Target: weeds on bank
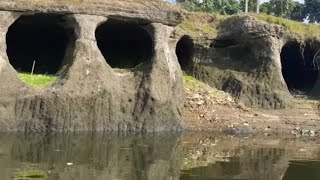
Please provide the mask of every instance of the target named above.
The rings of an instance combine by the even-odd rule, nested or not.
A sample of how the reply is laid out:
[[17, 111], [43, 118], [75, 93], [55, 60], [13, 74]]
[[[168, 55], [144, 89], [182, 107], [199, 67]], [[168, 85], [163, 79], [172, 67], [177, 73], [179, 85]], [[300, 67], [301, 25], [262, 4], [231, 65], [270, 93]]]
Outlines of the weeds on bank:
[[285, 29], [292, 33], [299, 36], [304, 39], [315, 37], [316, 37], [320, 38], [320, 26], [316, 24], [308, 24], [287, 19], [264, 14], [251, 14], [254, 16], [258, 18], [259, 19], [272, 24], [277, 24], [287, 28]]
[[183, 77], [184, 87], [193, 91], [199, 91], [197, 92], [203, 91], [207, 91], [209, 96], [212, 97], [218, 97], [223, 96], [223, 93], [220, 91], [216, 89], [211, 87], [203, 82], [198, 80], [195, 78], [191, 76], [186, 75]]
[[57, 76], [49, 75], [41, 75], [37, 74], [31, 75], [27, 73], [19, 73], [19, 78], [27, 84], [33, 87], [38, 88], [42, 88], [50, 84], [56, 80], [57, 80]]
[[44, 171], [38, 170], [25, 170], [27, 171], [23, 171], [17, 172], [13, 178], [13, 180], [48, 180], [48, 176], [47, 175]]
[[214, 36], [218, 33], [218, 29], [217, 29], [219, 21], [222, 19], [226, 18], [228, 16], [222, 16], [217, 14], [213, 14], [197, 12], [190, 12], [186, 17], [186, 19], [178, 26], [182, 29], [188, 33], [192, 35], [205, 35]]

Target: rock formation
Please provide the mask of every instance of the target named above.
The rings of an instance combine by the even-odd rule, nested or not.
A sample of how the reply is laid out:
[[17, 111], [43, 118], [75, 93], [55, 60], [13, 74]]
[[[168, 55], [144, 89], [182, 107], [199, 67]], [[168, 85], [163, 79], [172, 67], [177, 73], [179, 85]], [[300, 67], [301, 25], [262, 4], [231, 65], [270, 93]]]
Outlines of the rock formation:
[[[119, 130], [132, 131], [174, 131], [182, 129], [181, 112], [184, 99], [184, 94], [182, 80], [182, 74], [174, 51], [175, 41], [169, 38], [174, 26], [182, 20], [181, 11], [161, 1], [146, 2], [136, 1], [74, 1], [32, 1], [21, 1], [0, 1], [0, 8], [0, 49], [1, 53], [0, 64], [0, 131], [40, 131], [44, 132], [57, 131], [115, 131]], [[57, 24], [62, 26], [70, 35], [64, 58], [59, 71], [60, 77], [56, 82], [42, 90], [29, 87], [18, 78], [18, 74], [11, 64], [6, 52], [6, 34], [13, 23], [21, 18], [35, 17], [44, 19], [40, 22], [46, 23], [47, 16], [57, 16]], [[97, 27], [110, 20], [115, 20], [133, 25], [144, 30], [154, 46], [150, 47], [152, 54], [149, 61], [145, 61], [136, 68], [117, 71], [108, 64], [97, 45], [96, 34]], [[35, 20], [21, 22], [22, 26], [37, 22]], [[17, 39], [13, 44], [20, 44]], [[125, 50], [119, 53], [126, 54]]]
[[[315, 87], [317, 87], [318, 69], [312, 61], [315, 50], [320, 48], [312, 48], [307, 44], [317, 45], [316, 40], [308, 39], [299, 43], [297, 37], [282, 26], [265, 22], [253, 16], [240, 15], [219, 20], [206, 16], [207, 20], [208, 26], [215, 27], [211, 33], [195, 34], [182, 28], [178, 27], [175, 34], [176, 38], [182, 37], [181, 40], [187, 36], [193, 44], [189, 49], [193, 51], [192, 55], [188, 55], [191, 60], [186, 66], [186, 71], [190, 74], [216, 88], [228, 92], [240, 102], [249, 107], [276, 108], [286, 108], [292, 106], [292, 97], [289, 91], [299, 90], [309, 92]], [[284, 46], [292, 41], [298, 48], [285, 52]], [[285, 69], [290, 69], [286, 75]], [[198, 19], [205, 19], [203, 17]]]

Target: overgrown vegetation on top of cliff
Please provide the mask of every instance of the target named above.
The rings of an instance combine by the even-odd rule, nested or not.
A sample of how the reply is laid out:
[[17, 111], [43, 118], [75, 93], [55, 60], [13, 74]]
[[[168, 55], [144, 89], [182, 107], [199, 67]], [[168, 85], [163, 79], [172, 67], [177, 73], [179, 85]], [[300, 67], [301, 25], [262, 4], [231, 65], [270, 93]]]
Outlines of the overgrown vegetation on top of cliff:
[[191, 12], [186, 15], [186, 16], [185, 20], [179, 25], [178, 26], [183, 30], [190, 34], [195, 36], [202, 35], [213, 36], [217, 35], [218, 31], [218, 26], [221, 20], [222, 20], [229, 16], [224, 16], [216, 14], [203, 13], [199, 12]]
[[251, 16], [255, 17], [259, 20], [272, 24], [282, 25], [288, 32], [296, 36], [297, 39], [320, 38], [320, 26], [317, 24], [311, 24], [303, 23], [279, 17], [263, 14], [255, 14], [251, 13], [249, 14], [227, 15], [220, 15], [211, 13], [191, 12], [186, 15], [185, 20], [178, 26], [182, 29], [191, 35], [197, 36], [201, 35], [212, 36], [216, 36], [219, 31], [219, 26], [220, 22], [228, 18], [236, 16]]
[[261, 20], [272, 24], [277, 24], [282, 26], [289, 32], [297, 36], [298, 36], [298, 38], [306, 39], [311, 38], [320, 38], [320, 26], [317, 24], [311, 24], [303, 23], [295, 21], [269, 15], [261, 14], [251, 14], [251, 15], [256, 17]]

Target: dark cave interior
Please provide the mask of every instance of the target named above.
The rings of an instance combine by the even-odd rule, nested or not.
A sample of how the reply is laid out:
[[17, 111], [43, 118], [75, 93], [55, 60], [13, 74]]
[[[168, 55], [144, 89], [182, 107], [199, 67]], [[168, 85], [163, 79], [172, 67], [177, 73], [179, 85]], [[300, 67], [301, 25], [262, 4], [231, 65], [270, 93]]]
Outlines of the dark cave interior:
[[7, 33], [6, 41], [7, 45], [7, 55], [12, 66], [19, 72], [31, 72], [34, 60], [35, 63], [34, 74], [56, 74], [59, 70], [64, 60], [66, 48], [71, 39], [71, 36], [75, 34], [73, 30], [64, 27], [65, 20], [62, 15], [44, 14], [36, 14], [34, 15], [22, 16], [15, 21], [10, 27]]
[[299, 91], [307, 93], [311, 91], [315, 84], [318, 78], [319, 69], [318, 68], [318, 63], [314, 59], [314, 57], [317, 52], [315, 47], [310, 43], [306, 43], [306, 46], [302, 46], [298, 43], [292, 41], [285, 44], [282, 49], [281, 54], [282, 73], [286, 83], [290, 91]]
[[176, 48], [176, 54], [180, 65], [182, 70], [185, 71], [192, 63], [194, 52], [194, 44], [192, 39], [188, 36], [183, 36], [178, 42]]
[[152, 58], [153, 54], [153, 41], [147, 31], [145, 30], [138, 24], [137, 24], [110, 19], [101, 25], [96, 29], [96, 38], [98, 46], [104, 57], [109, 65], [113, 68], [127, 69], [133, 68], [144, 63], [150, 62]]

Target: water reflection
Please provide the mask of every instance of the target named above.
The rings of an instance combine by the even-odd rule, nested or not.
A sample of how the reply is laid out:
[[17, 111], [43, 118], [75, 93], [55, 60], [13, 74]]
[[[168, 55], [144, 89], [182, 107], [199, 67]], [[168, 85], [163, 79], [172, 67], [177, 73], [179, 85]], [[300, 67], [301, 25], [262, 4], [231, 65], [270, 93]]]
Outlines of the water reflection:
[[320, 161], [313, 161], [299, 160], [301, 161], [296, 160], [290, 162], [290, 165], [283, 179], [284, 180], [304, 180], [302, 179], [309, 180], [319, 180], [320, 178]]
[[61, 134], [48, 136], [36, 134], [29, 135], [17, 134], [0, 134], [0, 179], [8, 180], [17, 178], [17, 173], [24, 174], [31, 174], [36, 171], [46, 174], [44, 179], [55, 180], [179, 180], [229, 180], [233, 179], [260, 180], [281, 180], [320, 179], [320, 156], [319, 139], [301, 139], [265, 137], [252, 137], [248, 138], [194, 133], [176, 134]]
[[[246, 138], [234, 137], [217, 137], [203, 136], [192, 138], [184, 138], [188, 145], [183, 146], [185, 152], [187, 152], [187, 158], [184, 163], [180, 180], [229, 180], [233, 179], [260, 180], [300, 180], [304, 179], [313, 180], [320, 180], [320, 166], [319, 149], [319, 142], [316, 142], [312, 139], [296, 139], [257, 137]], [[313, 161], [300, 161], [302, 160], [291, 161], [294, 159], [313, 159]], [[187, 139], [197, 139], [193, 141]]]
[[247, 179], [254, 180], [258, 179], [265, 180], [281, 180], [288, 166], [287, 157], [283, 149], [265, 148], [259, 148], [257, 149], [252, 149], [244, 150], [240, 156], [229, 157], [223, 161], [217, 161], [213, 164], [209, 164], [208, 166], [202, 167], [193, 168], [189, 170], [185, 170], [183, 174], [180, 179], [183, 180], [221, 179]]
[[[80, 135], [61, 135], [49, 136], [31, 135], [27, 136], [19, 135], [9, 135], [1, 136], [0, 141], [0, 151], [3, 155], [0, 164], [0, 174], [4, 175], [4, 179], [10, 179], [18, 171], [33, 169], [40, 169], [48, 173], [48, 179], [53, 180], [68, 180], [75, 179], [79, 180], [104, 179], [134, 180], [155, 179], [163, 180], [179, 178], [180, 155], [177, 146], [178, 135], [171, 134], [169, 135], [158, 134], [150, 135], [127, 135], [109, 134], [105, 135], [99, 134], [82, 134]], [[68, 167], [67, 163], [74, 163]]]

